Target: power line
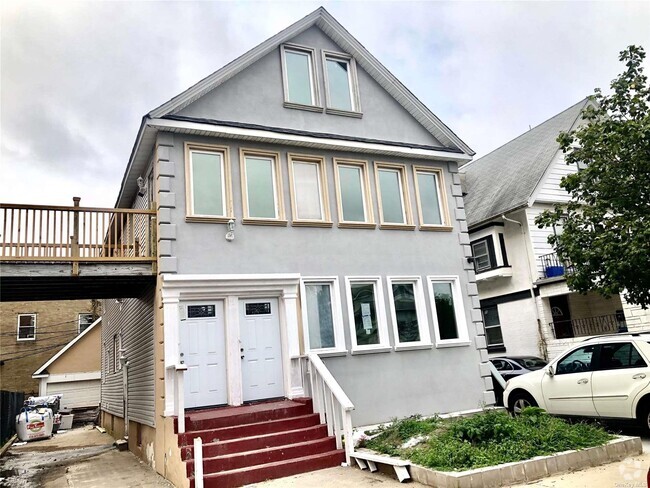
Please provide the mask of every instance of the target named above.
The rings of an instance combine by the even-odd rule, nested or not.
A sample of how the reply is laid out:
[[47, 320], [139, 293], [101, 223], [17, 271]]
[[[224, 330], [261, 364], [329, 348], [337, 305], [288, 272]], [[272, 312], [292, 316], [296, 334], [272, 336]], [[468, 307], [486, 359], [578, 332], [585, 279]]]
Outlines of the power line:
[[32, 350], [28, 353], [23, 355], [19, 352], [15, 352], [12, 354], [18, 354], [18, 356], [12, 356], [11, 354], [7, 357], [0, 358], [0, 361], [5, 361], [21, 359], [27, 357], [38, 355], [49, 350], [60, 348], [69, 343], [67, 342], [63, 343]]

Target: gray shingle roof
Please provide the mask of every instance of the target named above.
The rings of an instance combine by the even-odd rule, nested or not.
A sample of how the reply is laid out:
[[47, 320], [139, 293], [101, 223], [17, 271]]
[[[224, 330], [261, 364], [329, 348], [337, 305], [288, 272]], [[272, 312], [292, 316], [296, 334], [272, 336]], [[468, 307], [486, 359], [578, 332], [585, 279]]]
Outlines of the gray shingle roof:
[[465, 174], [465, 206], [469, 228], [526, 205], [559, 148], [557, 138], [560, 132], [569, 130], [574, 126], [587, 102], [588, 97], [488, 154], [468, 164], [459, 170]]

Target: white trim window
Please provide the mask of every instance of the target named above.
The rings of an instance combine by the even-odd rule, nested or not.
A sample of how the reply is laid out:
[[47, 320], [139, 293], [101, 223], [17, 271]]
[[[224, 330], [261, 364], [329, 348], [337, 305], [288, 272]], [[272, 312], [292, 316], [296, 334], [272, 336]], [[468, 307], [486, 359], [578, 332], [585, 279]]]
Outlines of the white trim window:
[[348, 317], [353, 353], [390, 351], [390, 348], [384, 304], [384, 294], [381, 279], [377, 277], [346, 277], [346, 295], [348, 307]]
[[396, 350], [412, 348], [431, 347], [431, 341], [421, 277], [387, 277], [389, 292], [391, 317], [392, 319]]
[[94, 317], [92, 313], [78, 313], [78, 334], [83, 332], [95, 321]]
[[244, 214], [243, 224], [249, 223], [271, 225], [286, 225], [282, 195], [282, 183], [279, 153], [258, 151], [242, 149], [240, 155], [242, 193]]
[[193, 144], [186, 144], [186, 188], [187, 220], [191, 220], [225, 222], [233, 216], [231, 190], [229, 156], [227, 147]]
[[428, 287], [434, 322], [434, 328], [437, 347], [461, 345], [468, 345], [469, 341], [461, 290], [458, 276], [427, 276]]
[[344, 115], [361, 116], [361, 111], [356, 64], [354, 58], [346, 54], [342, 53], [332, 52], [323, 50], [323, 66], [326, 90], [326, 112], [334, 114]]
[[17, 341], [35, 340], [36, 330], [36, 313], [31, 313], [29, 314], [19, 314], [17, 320]]
[[292, 215], [292, 226], [314, 226], [331, 227], [331, 220], [324, 159], [320, 157], [307, 156], [294, 154], [289, 154], [290, 184]]
[[326, 355], [346, 352], [343, 328], [342, 310], [340, 300], [340, 291], [338, 277], [308, 277], [301, 280], [302, 319], [306, 350]]
[[315, 109], [321, 111], [318, 87], [316, 66], [314, 62], [314, 50], [308, 47], [286, 44], [281, 47], [282, 68], [284, 95], [284, 106], [288, 108], [292, 108]]

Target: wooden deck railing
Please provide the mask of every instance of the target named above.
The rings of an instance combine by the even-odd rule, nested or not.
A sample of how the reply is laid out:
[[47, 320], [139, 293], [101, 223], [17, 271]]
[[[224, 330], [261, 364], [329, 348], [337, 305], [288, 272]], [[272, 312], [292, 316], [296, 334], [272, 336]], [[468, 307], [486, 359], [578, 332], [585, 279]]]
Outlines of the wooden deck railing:
[[0, 261], [63, 261], [76, 263], [83, 262], [151, 262], [155, 261], [154, 210], [79, 207], [80, 199], [75, 198], [73, 207], [11, 204], [0, 204], [0, 229], [2, 233], [0, 247]]

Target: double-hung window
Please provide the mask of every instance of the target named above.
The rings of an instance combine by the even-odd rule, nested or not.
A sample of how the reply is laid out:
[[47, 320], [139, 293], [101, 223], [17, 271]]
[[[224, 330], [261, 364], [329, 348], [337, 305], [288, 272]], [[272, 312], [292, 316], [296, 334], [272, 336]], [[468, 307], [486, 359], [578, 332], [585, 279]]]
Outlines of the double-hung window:
[[30, 340], [35, 340], [36, 326], [36, 314], [18, 314], [17, 333], [17, 341]]
[[379, 163], [375, 163], [375, 172], [376, 184], [378, 195], [380, 219], [380, 228], [413, 230], [408, 188], [406, 177], [406, 166], [399, 164]]
[[186, 144], [186, 193], [187, 221], [220, 222], [226, 222], [233, 217], [233, 213], [231, 193], [230, 168], [228, 148], [217, 146], [193, 144]]
[[417, 203], [421, 230], [442, 230], [447, 231], [452, 229], [448, 215], [446, 199], [444, 192], [444, 183], [442, 169], [418, 166], [414, 166]]
[[325, 164], [323, 158], [299, 155], [289, 154], [290, 182], [292, 214], [292, 226], [315, 226], [328, 227], [332, 225], [329, 207], [329, 201], [327, 187], [327, 179], [325, 171]]
[[436, 345], [439, 347], [469, 344], [468, 334], [459, 280], [457, 276], [428, 276], [428, 282], [429, 292], [434, 321], [434, 327], [436, 339]]
[[78, 333], [84, 332], [94, 321], [94, 317], [92, 313], [78, 313]]
[[487, 271], [493, 268], [497, 267], [497, 265], [492, 235], [484, 238], [471, 242], [472, 253], [474, 260], [474, 265], [476, 273]]
[[388, 277], [391, 316], [392, 320], [396, 346], [395, 350], [422, 347], [431, 347], [431, 342], [421, 277]]
[[497, 304], [492, 306], [487, 306], [482, 308], [482, 312], [488, 352], [503, 352], [505, 350]]
[[352, 352], [377, 352], [390, 350], [386, 319], [383, 298], [383, 289], [380, 277], [346, 277], [346, 291], [348, 306], [348, 319], [352, 343]]
[[338, 277], [311, 277], [302, 279], [301, 290], [304, 334], [309, 351], [328, 354], [345, 352], [345, 342], [343, 332], [343, 326]]
[[279, 153], [254, 151], [242, 149], [240, 155], [240, 160], [242, 180], [242, 192], [244, 215], [243, 224], [285, 225], [282, 191], [280, 164], [280, 158]]
[[319, 98], [316, 67], [314, 61], [314, 50], [306, 47], [287, 44], [282, 46], [281, 52], [282, 56], [285, 107], [292, 108], [298, 108], [318, 111], [322, 111]]
[[323, 51], [323, 60], [325, 77], [326, 93], [326, 112], [342, 115], [361, 116], [361, 109], [359, 99], [359, 93], [355, 60], [350, 56], [346, 54], [326, 51]]
[[354, 160], [340, 160], [334, 159], [337, 196], [337, 204], [339, 216], [339, 227], [375, 227], [371, 202], [369, 194], [369, 184], [367, 168], [367, 162]]

